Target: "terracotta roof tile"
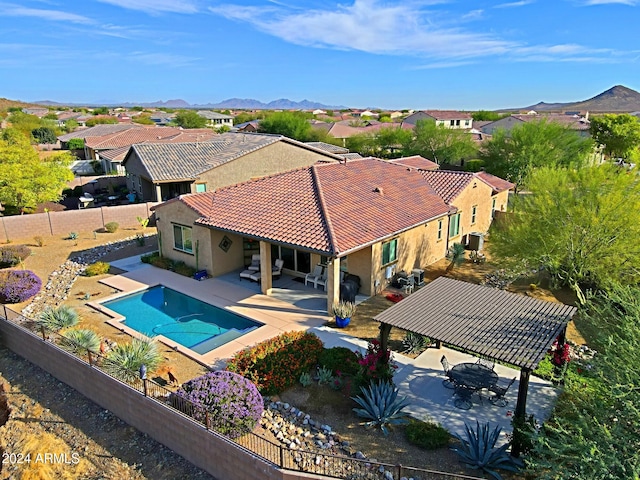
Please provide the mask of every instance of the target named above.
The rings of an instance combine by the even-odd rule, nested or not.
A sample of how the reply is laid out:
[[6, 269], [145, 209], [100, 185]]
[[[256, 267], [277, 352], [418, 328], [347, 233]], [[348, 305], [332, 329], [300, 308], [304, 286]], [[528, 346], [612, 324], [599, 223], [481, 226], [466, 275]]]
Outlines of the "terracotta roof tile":
[[437, 163], [427, 159], [419, 155], [413, 155], [415, 156], [397, 158], [397, 159], [390, 160], [390, 162], [406, 166], [412, 168], [423, 170], [435, 170], [439, 169], [439, 165]]
[[493, 188], [495, 194], [497, 193], [515, 188], [515, 184], [486, 172], [479, 172], [475, 175]]
[[126, 125], [118, 124], [100, 124], [95, 126], [73, 132], [57, 137], [61, 142], [66, 142], [74, 138], [80, 138], [84, 139], [90, 137], [108, 135], [132, 129], [141, 129], [146, 128], [141, 125], [136, 125], [130, 124]]
[[441, 170], [433, 170], [429, 171], [422, 171], [420, 172], [432, 187], [444, 200], [448, 204], [458, 196], [471, 181], [474, 177], [474, 173], [468, 172]]
[[344, 163], [320, 164], [220, 189], [215, 192], [180, 196], [180, 200], [203, 216], [197, 223], [216, 228], [280, 243], [302, 247], [340, 257], [352, 250], [388, 237], [448, 213], [450, 209], [417, 171], [376, 159], [369, 158]]

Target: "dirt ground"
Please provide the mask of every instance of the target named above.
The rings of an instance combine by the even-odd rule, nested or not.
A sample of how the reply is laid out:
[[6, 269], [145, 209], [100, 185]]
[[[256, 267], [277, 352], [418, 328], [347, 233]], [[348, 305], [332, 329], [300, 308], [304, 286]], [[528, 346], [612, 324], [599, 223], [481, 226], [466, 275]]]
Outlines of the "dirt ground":
[[[76, 445], [84, 451], [86, 474], [59, 478], [208, 478], [205, 474], [143, 435], [106, 413], [104, 419], [93, 423], [85, 420], [103, 415], [98, 407], [56, 380], [1, 348], [0, 371], [13, 373], [0, 375], [0, 381], [7, 384], [15, 411], [26, 412], [13, 421], [13, 432], [22, 431], [32, 438], [41, 437], [66, 445]], [[402, 427], [395, 427], [387, 438], [379, 431], [364, 429], [350, 409], [355, 405], [349, 398], [326, 387], [319, 389], [296, 387], [282, 394], [280, 398], [308, 412], [318, 421], [331, 426], [367, 457], [394, 464], [400, 464], [477, 476], [477, 471], [466, 469], [447, 447], [431, 452], [414, 447], [406, 441]], [[144, 231], [141, 227], [121, 230], [114, 233], [81, 233], [76, 241], [47, 236], [44, 246], [38, 247], [33, 239], [14, 239], [12, 244], [27, 244], [33, 252], [19, 268], [32, 269], [46, 283], [48, 276], [75, 252], [133, 236]], [[105, 323], [105, 317], [86, 305], [85, 295], [89, 293], [93, 301], [114, 293], [99, 281], [102, 277], [78, 277], [65, 303], [74, 307], [81, 315], [81, 327], [92, 328], [102, 337], [121, 342], [125, 340], [126, 335]], [[361, 304], [344, 333], [368, 340], [378, 338], [378, 324], [371, 318], [393, 304], [381, 294]], [[172, 350], [164, 348], [165, 366], [170, 365], [182, 383], [205, 372], [204, 367]], [[467, 261], [446, 275], [453, 278], [479, 283], [497, 267], [491, 263], [477, 264]], [[511, 286], [510, 290], [547, 300], [572, 303], [571, 295], [566, 292], [553, 293], [546, 289], [529, 287], [533, 280], [528, 279]], [[113, 251], [100, 260], [107, 262], [155, 250], [157, 246], [154, 240], [149, 240], [145, 246], [133, 245]], [[426, 281], [444, 274], [448, 262], [444, 260], [424, 270]], [[405, 331], [392, 329], [390, 347], [401, 352]], [[170, 464], [173, 472], [166, 476], [152, 466], [158, 463], [162, 465]], [[7, 439], [8, 427], [1, 427], [2, 445], [16, 448]], [[579, 332], [570, 326], [568, 337], [581, 344]], [[173, 455], [178, 459], [162, 460], [147, 456], [156, 451], [165, 459]], [[19, 312], [28, 302], [10, 307]], [[151, 236], [156, 229], [146, 228], [144, 233]], [[156, 375], [154, 379], [165, 383], [165, 377]], [[22, 478], [17, 475], [6, 477], [3, 471], [1, 478]], [[90, 475], [100, 471], [104, 472], [102, 477]], [[136, 458], [136, 451], [146, 453]], [[38, 382], [29, 382], [30, 378], [38, 378]], [[106, 432], [110, 435], [107, 440], [103, 436]]]

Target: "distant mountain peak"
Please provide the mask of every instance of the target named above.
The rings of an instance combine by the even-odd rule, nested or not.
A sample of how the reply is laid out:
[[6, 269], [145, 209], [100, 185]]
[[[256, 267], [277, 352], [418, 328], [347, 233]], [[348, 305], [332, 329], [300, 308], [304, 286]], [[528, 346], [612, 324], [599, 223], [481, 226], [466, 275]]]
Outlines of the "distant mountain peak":
[[640, 93], [632, 89], [622, 85], [617, 85], [587, 100], [569, 103], [549, 103], [541, 102], [522, 109], [523, 110], [548, 111], [574, 111], [609, 112], [629, 112], [640, 111]]

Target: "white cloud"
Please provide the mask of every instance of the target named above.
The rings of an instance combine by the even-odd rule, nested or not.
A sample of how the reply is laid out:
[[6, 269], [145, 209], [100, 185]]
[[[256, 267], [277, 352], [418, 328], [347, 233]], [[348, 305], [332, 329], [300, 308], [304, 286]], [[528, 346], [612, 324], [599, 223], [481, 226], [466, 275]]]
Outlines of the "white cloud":
[[616, 4], [620, 4], [624, 5], [635, 6], [639, 4], [639, 0], [587, 0], [582, 3], [587, 6], [599, 5]]
[[521, 0], [519, 1], [518, 1], [506, 3], [495, 5], [494, 8], [511, 8], [525, 6], [534, 3], [535, 0]]
[[0, 15], [16, 17], [33, 17], [53, 21], [58, 21], [85, 24], [91, 24], [96, 23], [91, 19], [84, 16], [57, 10], [28, 8], [9, 3], [0, 3]]
[[251, 7], [235, 5], [225, 5], [209, 8], [211, 12], [229, 19], [248, 23], [259, 30], [294, 44], [322, 48], [332, 48], [342, 50], [354, 50], [377, 54], [407, 55], [442, 58], [473, 57], [507, 52], [518, 44], [499, 39], [488, 34], [465, 31], [458, 26], [463, 19], [459, 17], [448, 17], [439, 12], [424, 10], [424, 3], [383, 4], [376, 0], [355, 0], [351, 5], [340, 5], [330, 10], [316, 9], [292, 12], [274, 6], [264, 7]]
[[198, 8], [195, 2], [190, 0], [98, 0], [98, 1], [129, 9], [142, 11], [150, 14], [167, 13], [165, 12], [190, 14], [198, 12]]

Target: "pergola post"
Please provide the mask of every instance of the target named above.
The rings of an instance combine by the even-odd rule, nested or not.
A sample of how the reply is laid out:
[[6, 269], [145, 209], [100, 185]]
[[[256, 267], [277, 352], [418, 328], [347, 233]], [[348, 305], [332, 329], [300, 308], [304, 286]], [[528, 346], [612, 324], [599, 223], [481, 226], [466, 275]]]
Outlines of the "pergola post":
[[521, 435], [516, 434], [515, 430], [520, 425], [524, 425], [526, 418], [526, 404], [529, 382], [531, 371], [530, 369], [523, 368], [521, 372], [516, 406], [514, 414], [514, 433], [511, 451], [511, 455], [518, 458], [522, 449], [521, 439]]
[[380, 332], [379, 337], [381, 351], [386, 352], [388, 348], [388, 342], [390, 333], [392, 326], [386, 323], [381, 323], [379, 329]]
[[334, 305], [340, 301], [340, 259], [336, 258], [330, 258], [327, 265], [327, 273], [328, 273], [326, 281], [327, 301], [327, 311], [329, 315], [332, 315]]

